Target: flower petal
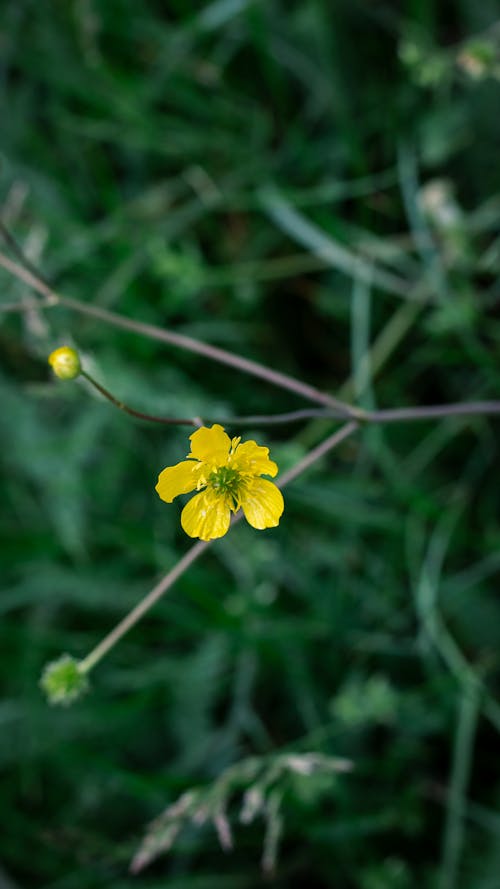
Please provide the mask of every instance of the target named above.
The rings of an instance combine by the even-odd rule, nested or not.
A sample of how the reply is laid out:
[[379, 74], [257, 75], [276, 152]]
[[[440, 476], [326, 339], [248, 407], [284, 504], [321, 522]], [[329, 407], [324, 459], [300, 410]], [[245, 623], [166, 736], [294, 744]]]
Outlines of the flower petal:
[[191, 453], [187, 456], [215, 465], [222, 465], [226, 463], [231, 443], [229, 436], [225, 433], [224, 428], [218, 424], [214, 424], [211, 428], [205, 427], [198, 428], [190, 437], [191, 445]]
[[252, 439], [237, 446], [231, 459], [231, 466], [237, 468], [242, 472], [251, 474], [257, 476], [265, 474], [275, 478], [278, 471], [278, 465], [269, 459], [269, 449], [265, 447], [259, 446]]
[[207, 540], [218, 538], [223, 536], [229, 528], [231, 511], [224, 496], [216, 495], [212, 490], [208, 489], [193, 497], [184, 508], [181, 515], [181, 524], [184, 530], [189, 536]]
[[284, 508], [283, 496], [277, 486], [272, 482], [259, 478], [255, 478], [249, 482], [245, 491], [240, 498], [242, 507], [246, 518], [250, 525], [259, 530], [277, 526]]
[[190, 460], [186, 460], [181, 462], [174, 466], [165, 468], [160, 474], [158, 478], [158, 482], [155, 488], [161, 499], [167, 502], [172, 502], [175, 497], [181, 494], [188, 493], [196, 489], [199, 476], [200, 463]]

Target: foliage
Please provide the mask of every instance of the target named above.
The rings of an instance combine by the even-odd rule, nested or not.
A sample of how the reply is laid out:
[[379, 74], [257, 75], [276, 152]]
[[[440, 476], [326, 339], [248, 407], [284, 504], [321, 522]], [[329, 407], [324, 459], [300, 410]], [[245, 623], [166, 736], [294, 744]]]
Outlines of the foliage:
[[233, 849], [233, 838], [227, 811], [234, 795], [242, 784], [245, 789], [238, 819], [244, 824], [251, 824], [258, 815], [265, 819], [266, 829], [262, 865], [265, 872], [273, 873], [276, 865], [279, 841], [282, 831], [283, 816], [289, 800], [284, 799], [286, 792], [295, 789], [300, 798], [300, 786], [293, 788], [303, 778], [316, 777], [316, 782], [306, 782], [312, 785], [312, 797], [308, 787], [309, 802], [316, 801], [316, 796], [332, 786], [331, 776], [350, 769], [351, 763], [347, 760], [340, 760], [315, 754], [298, 755], [294, 754], [262, 758], [255, 757], [244, 760], [225, 770], [221, 777], [207, 788], [198, 788], [187, 791], [153, 822], [131, 864], [132, 873], [137, 873], [163, 853], [170, 851], [180, 831], [191, 822], [199, 827], [212, 822], [223, 850]]
[[[241, 523], [210, 549], [94, 672], [91, 692], [66, 709], [48, 708], [37, 683], [43, 666], [65, 652], [81, 659], [187, 549], [176, 503], [166, 508], [153, 491], [158, 472], [185, 452], [185, 430], [136, 423], [96, 396], [84, 381], [54, 381], [46, 357], [61, 344], [75, 344], [91, 374], [140, 411], [223, 419], [230, 435], [230, 416], [301, 409], [304, 400], [216, 363], [63, 308], [2, 313], [0, 382], [3, 483], [1, 578], [0, 801], [4, 815], [0, 857], [8, 881], [41, 889], [160, 889], [248, 889], [269, 883], [260, 866], [264, 829], [258, 822], [235, 832], [232, 852], [221, 852], [214, 832], [186, 829], [168, 853], [133, 877], [128, 868], [147, 824], [194, 790], [209, 794], [248, 762], [303, 755], [351, 760], [354, 769], [329, 784], [310, 776], [279, 799], [284, 827], [271, 885], [285, 887], [491, 889], [499, 882], [498, 655], [500, 642], [497, 419], [458, 418], [367, 428], [288, 487], [280, 527], [260, 533]], [[56, 289], [93, 305], [211, 342], [370, 408], [496, 398], [499, 390], [499, 247], [500, 183], [496, 4], [325, 0], [221, 0], [133, 3], [128, 0], [86, 0], [46, 5], [27, 0], [7, 0], [0, 6], [1, 216]], [[325, 419], [244, 431], [268, 448], [283, 472], [333, 429]], [[32, 299], [33, 293], [2, 271], [2, 304]]]

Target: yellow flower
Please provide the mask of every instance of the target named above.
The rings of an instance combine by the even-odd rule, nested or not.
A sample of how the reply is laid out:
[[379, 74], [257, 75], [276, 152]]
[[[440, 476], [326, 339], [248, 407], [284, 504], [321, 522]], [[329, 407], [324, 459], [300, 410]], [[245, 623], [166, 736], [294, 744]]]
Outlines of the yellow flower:
[[189, 536], [207, 540], [223, 537], [230, 525], [231, 512], [236, 513], [241, 507], [248, 522], [257, 530], [277, 526], [284, 508], [283, 496], [275, 484], [260, 477], [264, 475], [277, 476], [278, 466], [269, 459], [267, 448], [259, 446], [252, 440], [242, 443], [239, 437], [231, 440], [221, 425], [215, 424], [211, 428], [201, 427], [190, 436], [191, 450], [186, 459], [174, 466], [168, 467], [161, 472], [155, 489], [163, 501], [172, 502], [175, 497], [195, 490], [199, 492], [184, 507], [181, 517], [182, 527]]
[[63, 346], [53, 351], [49, 356], [48, 362], [51, 366], [56, 376], [61, 379], [68, 380], [76, 378], [80, 374], [81, 370], [80, 358], [76, 350], [68, 346]]

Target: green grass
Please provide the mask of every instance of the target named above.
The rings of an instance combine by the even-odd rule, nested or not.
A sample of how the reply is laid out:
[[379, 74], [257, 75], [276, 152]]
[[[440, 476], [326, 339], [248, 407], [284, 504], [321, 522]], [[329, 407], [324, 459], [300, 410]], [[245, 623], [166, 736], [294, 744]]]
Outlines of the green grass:
[[[498, 602], [498, 420], [458, 419], [365, 429], [288, 488], [281, 527], [261, 534], [240, 524], [189, 569], [173, 589], [95, 670], [92, 693], [68, 709], [49, 709], [37, 685], [44, 664], [65, 651], [82, 658], [188, 548], [176, 504], [165, 506], [154, 494], [157, 473], [187, 453], [187, 430], [149, 427], [128, 419], [80, 384], [54, 382], [45, 361], [52, 348], [68, 341], [78, 345], [90, 373], [138, 410], [203, 417], [279, 412], [305, 406], [301, 399], [225, 367], [62, 309], [1, 315], [0, 412], [3, 464], [1, 527], [0, 720], [0, 874], [24, 889], [130, 889], [249, 889], [269, 883], [260, 868], [267, 818], [238, 823], [244, 785], [228, 801], [235, 849], [224, 854], [212, 825], [184, 827], [170, 852], [134, 877], [127, 870], [148, 823], [193, 786], [209, 793], [226, 771], [259, 756], [265, 765], [281, 755], [308, 752], [353, 760], [351, 773], [278, 780], [283, 824], [272, 886], [350, 889], [494, 889], [498, 886], [500, 785], [498, 773], [500, 606]], [[48, 6], [26, 0], [5, 0], [0, 12], [0, 194], [3, 219], [58, 291], [135, 319], [174, 329], [261, 362], [370, 409], [499, 397], [499, 76], [493, 62], [476, 78], [466, 73], [463, 52], [496, 52], [495, 3], [382, 2], [224, 0], [208, 3], [84, 0]], [[248, 429], [285, 470], [331, 431], [332, 423]], [[0, 300], [8, 304], [31, 294], [2, 271]]]

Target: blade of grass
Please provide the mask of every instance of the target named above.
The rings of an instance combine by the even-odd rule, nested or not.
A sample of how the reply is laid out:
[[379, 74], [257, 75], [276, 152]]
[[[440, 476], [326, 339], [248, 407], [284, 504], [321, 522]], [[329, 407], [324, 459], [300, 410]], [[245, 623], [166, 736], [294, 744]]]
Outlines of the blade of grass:
[[452, 768], [451, 773], [439, 884], [440, 889], [456, 889], [459, 884], [459, 867], [465, 836], [466, 796], [473, 762], [475, 737], [480, 713], [480, 690], [475, 683], [467, 683], [464, 687], [460, 700], [457, 726], [454, 740]]
[[259, 193], [263, 210], [275, 223], [283, 231], [303, 246], [308, 248], [315, 256], [322, 259], [332, 267], [354, 279], [358, 279], [367, 284], [372, 284], [384, 291], [408, 299], [417, 299], [421, 298], [406, 281], [368, 262], [360, 256], [355, 254], [336, 241], [292, 206], [284, 196], [273, 187], [261, 188]]

